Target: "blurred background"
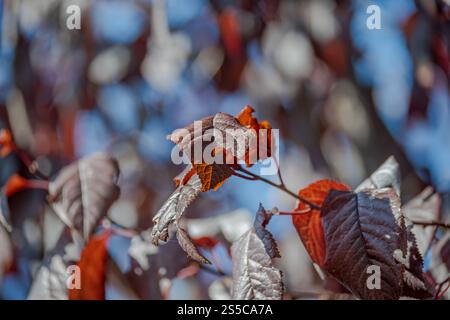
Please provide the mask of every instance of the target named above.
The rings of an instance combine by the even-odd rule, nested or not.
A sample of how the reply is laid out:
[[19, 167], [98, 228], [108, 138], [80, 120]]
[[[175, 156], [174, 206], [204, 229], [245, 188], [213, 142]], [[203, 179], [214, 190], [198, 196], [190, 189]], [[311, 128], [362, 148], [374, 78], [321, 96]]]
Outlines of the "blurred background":
[[[450, 103], [449, 88], [450, 66], [450, 2], [446, 0], [347, 1], [343, 0], [91, 0], [0, 0], [0, 127], [11, 131], [17, 145], [33, 157], [47, 176], [54, 176], [63, 165], [98, 151], [107, 151], [119, 160], [121, 195], [108, 214], [113, 223], [136, 231], [150, 228], [152, 216], [175, 188], [171, 179], [184, 169], [171, 163], [172, 144], [165, 136], [173, 130], [220, 111], [235, 115], [247, 104], [255, 108], [258, 119], [267, 120], [280, 131], [280, 154], [281, 170], [288, 188], [295, 191], [320, 178], [333, 178], [355, 187], [390, 155], [397, 157], [402, 171], [402, 197], [405, 202], [430, 184], [442, 195], [444, 215], [448, 214], [450, 183]], [[193, 299], [226, 297], [227, 281], [207, 271], [186, 269], [189, 263], [174, 240], [159, 249], [125, 236], [115, 235], [109, 240], [109, 253], [128, 280], [134, 294], [117, 288], [117, 283], [108, 278], [106, 298], [182, 298]], [[43, 204], [44, 191], [17, 193], [9, 199], [13, 234], [0, 233], [0, 297], [7, 299], [24, 299], [28, 297], [35, 273], [56, 241], [52, 231], [58, 222]], [[233, 239], [249, 226], [260, 202], [266, 207], [289, 211], [294, 208], [295, 200], [266, 185], [233, 177], [218, 191], [202, 194], [186, 212], [191, 232], [200, 234], [211, 223], [223, 226], [223, 236]], [[294, 298], [321, 291], [324, 286], [313, 269], [289, 217], [277, 217], [269, 226], [280, 246], [282, 257], [278, 264], [283, 271], [288, 291]], [[0, 160], [0, 181], [3, 186], [14, 172], [27, 177], [26, 170], [14, 153]], [[81, 8], [81, 30], [70, 30], [66, 27], [67, 7], [74, 4]], [[381, 8], [381, 29], [369, 30], [365, 24], [369, 16], [365, 9], [373, 3]], [[231, 266], [225, 245], [212, 249], [224, 273], [230, 273]]]

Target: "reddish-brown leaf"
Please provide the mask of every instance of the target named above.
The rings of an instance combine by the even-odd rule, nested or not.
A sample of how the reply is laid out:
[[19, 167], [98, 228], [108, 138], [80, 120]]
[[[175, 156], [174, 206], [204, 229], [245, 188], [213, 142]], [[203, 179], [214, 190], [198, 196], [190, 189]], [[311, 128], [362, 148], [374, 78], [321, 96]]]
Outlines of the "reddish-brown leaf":
[[[312, 209], [307, 212], [300, 214], [293, 215], [293, 223], [302, 241], [312, 260], [320, 266], [323, 266], [325, 259], [325, 241], [321, 219], [321, 214], [319, 210]], [[320, 180], [299, 191], [299, 196], [304, 199], [320, 207], [325, 200], [330, 190], [350, 191], [350, 188], [344, 184], [329, 180]], [[303, 212], [309, 209], [308, 205], [300, 201], [295, 211]]]
[[81, 277], [81, 289], [69, 289], [69, 300], [105, 300], [105, 291], [106, 271], [108, 260], [108, 255], [107, 244], [110, 236], [110, 232], [106, 232], [100, 235], [96, 235], [92, 236], [83, 251], [80, 260], [77, 265], [79, 266]]
[[151, 234], [153, 244], [158, 245], [159, 241], [167, 241], [169, 234], [169, 227], [182, 216], [182, 215], [191, 202], [200, 194], [202, 187], [202, 182], [196, 173], [184, 184], [179, 186], [166, 201], [152, 219], [154, 224]]
[[246, 126], [248, 126], [253, 129], [258, 130], [259, 128], [258, 122], [256, 118], [252, 115], [254, 111], [254, 109], [248, 105], [246, 105], [240, 112], [236, 117], [241, 125]]

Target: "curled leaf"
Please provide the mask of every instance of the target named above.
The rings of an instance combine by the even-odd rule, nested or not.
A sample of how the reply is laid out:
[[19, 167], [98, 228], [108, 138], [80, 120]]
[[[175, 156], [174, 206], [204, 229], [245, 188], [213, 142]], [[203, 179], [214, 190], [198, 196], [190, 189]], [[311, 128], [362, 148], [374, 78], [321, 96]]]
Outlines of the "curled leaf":
[[[217, 113], [216, 115], [204, 118], [189, 125], [184, 128], [178, 129], [168, 136], [168, 139], [175, 143], [188, 156], [192, 164], [204, 163], [213, 164], [203, 159], [205, 149], [208, 147], [210, 151], [223, 149], [238, 159], [243, 159], [246, 148], [250, 145], [251, 139], [256, 139], [254, 131], [240, 124], [237, 119], [230, 115], [225, 113]], [[201, 154], [196, 154], [196, 150], [200, 150]], [[201, 159], [197, 159], [196, 156], [201, 156]]]
[[179, 186], [165, 202], [153, 218], [154, 225], [151, 233], [152, 241], [156, 246], [160, 241], [167, 241], [169, 234], [168, 227], [174, 222], [180, 218], [188, 206], [200, 193], [202, 189], [202, 184], [200, 178], [195, 173], [186, 184]]
[[[236, 118], [240, 124], [255, 131], [257, 139], [256, 143], [256, 147], [250, 148], [247, 151], [245, 155], [245, 161], [248, 168], [254, 164], [254, 159], [259, 160], [264, 160], [272, 155], [273, 141], [272, 136], [271, 127], [268, 121], [263, 121], [259, 124], [257, 120], [253, 115], [254, 109], [247, 105], [241, 111]], [[265, 147], [267, 149], [262, 151], [261, 146]], [[263, 145], [261, 140], [266, 141]]]
[[179, 227], [178, 227], [176, 235], [179, 243], [181, 247], [188, 255], [190, 257], [194, 260], [201, 263], [207, 264], [211, 264], [211, 262], [201, 254], [193, 243], [187, 232], [183, 228]]
[[[229, 164], [235, 164], [240, 160], [245, 160], [248, 166], [254, 164], [257, 160], [261, 160], [271, 156], [272, 139], [271, 132], [271, 128], [267, 121], [263, 121], [260, 125], [252, 115], [254, 110], [247, 105], [236, 118], [226, 113], [221, 113], [201, 119], [183, 128], [176, 130], [167, 137], [177, 145], [190, 160], [193, 166], [195, 171], [199, 176], [202, 182], [202, 191], [205, 192], [211, 189], [217, 190], [232, 173]], [[259, 143], [262, 138], [269, 142], [266, 145], [267, 151], [259, 150]], [[178, 186], [180, 182], [179, 177], [175, 177], [175, 182]], [[188, 167], [183, 175], [184, 176], [192, 170]], [[209, 158], [204, 158], [206, 154]]]

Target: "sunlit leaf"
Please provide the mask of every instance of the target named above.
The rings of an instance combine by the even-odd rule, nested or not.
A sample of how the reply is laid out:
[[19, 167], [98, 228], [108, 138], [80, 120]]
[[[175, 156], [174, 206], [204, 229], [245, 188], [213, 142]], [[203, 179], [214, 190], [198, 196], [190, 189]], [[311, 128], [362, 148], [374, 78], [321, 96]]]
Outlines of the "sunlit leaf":
[[180, 218], [190, 203], [200, 194], [202, 187], [201, 181], [197, 175], [194, 175], [186, 184], [178, 187], [166, 201], [152, 219], [154, 224], [152, 231], [152, 241], [156, 246], [160, 241], [167, 241], [169, 234], [169, 226]]
[[255, 219], [254, 226], [237, 240], [232, 246], [233, 272], [233, 280], [232, 299], [255, 300], [261, 300], [266, 299], [277, 300], [282, 298], [283, 290], [282, 276], [281, 271], [274, 267], [273, 263], [273, 259], [280, 256], [277, 246], [272, 235], [266, 228], [270, 218], [270, 214], [266, 213], [265, 209], [260, 205]]

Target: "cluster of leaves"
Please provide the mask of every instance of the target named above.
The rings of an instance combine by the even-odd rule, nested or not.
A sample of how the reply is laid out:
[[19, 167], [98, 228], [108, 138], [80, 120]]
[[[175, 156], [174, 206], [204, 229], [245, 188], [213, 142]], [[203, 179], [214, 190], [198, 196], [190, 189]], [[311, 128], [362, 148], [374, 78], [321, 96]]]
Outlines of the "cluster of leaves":
[[[225, 145], [215, 142], [223, 139], [214, 139], [212, 152], [217, 153], [221, 152], [225, 158], [233, 157], [232, 161], [226, 161], [222, 164], [212, 163], [196, 163], [191, 159], [192, 163], [174, 179], [177, 188], [152, 219], [155, 225], [152, 232], [153, 242], [156, 246], [159, 241], [167, 241], [171, 224], [177, 225], [177, 236], [182, 247], [193, 257], [198, 257], [198, 254], [192, 245], [188, 244], [189, 239], [178, 225], [178, 221], [189, 204], [202, 192], [206, 192], [212, 189], [217, 190], [230, 176], [234, 174], [240, 160], [246, 161], [247, 166], [253, 165], [249, 160], [254, 152], [259, 160], [265, 159], [260, 154], [257, 143], [256, 149], [245, 148], [245, 142], [243, 150], [227, 150]], [[236, 117], [222, 113], [202, 119], [201, 134], [195, 134], [194, 129], [194, 123], [181, 130], [183, 135], [179, 134], [180, 130], [175, 130], [168, 138], [175, 143], [187, 154], [193, 154], [189, 151], [197, 141], [197, 139], [206, 140], [202, 134], [213, 128], [213, 134], [225, 136], [227, 129], [233, 129], [245, 136], [254, 135], [260, 139], [259, 130], [271, 128], [267, 121], [258, 122], [251, 114], [255, 111], [247, 105]], [[267, 130], [268, 148], [265, 156], [270, 155], [273, 145], [269, 130]], [[204, 258], [200, 258], [199, 261], [208, 261]]]
[[[423, 255], [428, 250], [433, 240], [424, 226], [420, 230], [408, 219], [420, 216], [428, 218], [423, 212], [435, 211], [439, 201], [436, 194], [426, 190], [406, 205], [401, 206], [399, 165], [392, 156], [354, 190], [340, 182], [320, 180], [298, 191], [298, 203], [292, 212], [281, 212], [276, 209], [266, 210], [261, 204], [252, 227], [229, 245], [229, 253], [233, 263], [233, 271], [230, 297], [237, 299], [282, 299], [284, 292], [283, 277], [273, 260], [281, 255], [276, 243], [267, 226], [273, 215], [292, 214], [292, 221], [312, 261], [323, 274], [336, 280], [354, 296], [361, 299], [398, 299], [403, 296], [424, 299], [443, 295], [442, 286], [432, 282], [432, 278], [423, 272]], [[48, 192], [47, 202], [66, 227], [59, 235], [59, 241], [37, 272], [29, 298], [105, 299], [106, 270], [109, 262], [107, 247], [108, 240], [114, 230], [110, 228], [99, 234], [93, 233], [119, 195], [119, 168], [117, 162], [107, 154], [95, 154], [64, 167], [53, 181], [43, 178], [34, 162], [20, 154], [34, 179], [27, 179], [17, 175], [12, 176], [2, 190], [0, 222], [10, 232], [7, 197], [26, 189], [44, 189]], [[231, 175], [248, 178], [237, 172], [246, 172], [254, 180], [269, 181], [243, 169], [239, 160], [250, 166], [249, 157], [253, 151], [259, 160], [263, 159], [258, 150], [249, 150], [237, 154], [234, 162], [225, 164], [191, 163], [174, 181], [177, 188], [154, 216], [152, 230], [140, 234], [146, 248], [167, 241], [173, 230], [182, 249], [194, 260], [201, 264], [212, 264], [201, 252], [211, 249], [219, 243], [216, 237], [201, 237], [191, 238], [182, 221], [183, 212], [200, 193], [218, 189]], [[252, 116], [253, 110], [247, 105], [237, 117], [222, 113], [201, 120], [205, 125], [220, 130], [239, 127], [243, 135], [271, 127], [267, 122], [259, 122]], [[82, 270], [82, 288], [66, 291], [66, 265], [76, 263]], [[12, 152], [19, 152], [8, 132], [2, 132], [0, 153], [4, 156]], [[380, 267], [380, 289], [370, 289], [367, 284], [370, 266]], [[439, 244], [444, 270], [448, 273], [448, 240]], [[175, 133], [168, 137], [182, 148], [188, 148], [184, 141], [193, 141]], [[229, 151], [218, 145], [213, 149], [226, 157]], [[195, 137], [192, 124], [184, 132]], [[286, 191], [284, 184], [269, 183]]]
[[[292, 1], [286, 0], [248, 1], [201, 1], [202, 5], [193, 6], [188, 18], [181, 9], [165, 14], [163, 1], [110, 2], [106, 14], [121, 18], [124, 11], [136, 14], [135, 23], [107, 25], [107, 33], [99, 22], [105, 18], [105, 9], [95, 1], [84, 1], [83, 11], [90, 19], [82, 19], [83, 27], [74, 33], [61, 26], [59, 13], [66, 6], [64, 1], [28, 1], [17, 7], [16, 1], [2, 1], [4, 17], [12, 17], [15, 22], [2, 29], [10, 53], [3, 57], [2, 66], [11, 72], [3, 72], [1, 125], [12, 129], [17, 143], [37, 156], [47, 174], [61, 166], [61, 162], [110, 143], [112, 153], [121, 154], [126, 149], [126, 169], [122, 177], [122, 196], [118, 205], [122, 220], [137, 217], [138, 228], [147, 227], [150, 219], [145, 216], [157, 203], [171, 166], [161, 152], [149, 148], [163, 149], [164, 145], [146, 137], [206, 111], [213, 113], [232, 100], [247, 98], [263, 105], [266, 115], [280, 124], [288, 151], [286, 162], [291, 167], [293, 151], [304, 150], [312, 165], [300, 163], [295, 179], [306, 173], [326, 172], [356, 186], [366, 165], [371, 168], [386, 154], [400, 155], [404, 150], [409, 160], [398, 158], [405, 172], [410, 163], [421, 176], [422, 182], [411, 174], [402, 195], [408, 198], [426, 183], [432, 183], [437, 187], [446, 180], [443, 175], [450, 152], [448, 141], [448, 110], [445, 99], [430, 99], [447, 87], [449, 71], [449, 29], [448, 0], [424, 1], [397, 9], [397, 2], [379, 2], [395, 22], [383, 26], [384, 31], [399, 35], [393, 41], [380, 42], [377, 37], [368, 37], [364, 19], [366, 13], [358, 1]], [[12, 152], [19, 156], [29, 169], [29, 176], [22, 167], [9, 180], [0, 194], [1, 222], [10, 233], [0, 229], [0, 249], [10, 240], [13, 259], [3, 265], [4, 255], [0, 254], [0, 283], [3, 273], [17, 285], [3, 286], [4, 298], [21, 298], [36, 274], [46, 274], [33, 268], [46, 256], [43, 266], [52, 271], [69, 262], [64, 250], [49, 253], [45, 238], [28, 237], [30, 228], [46, 238], [57, 223], [52, 214], [53, 202], [41, 206], [45, 191], [27, 191], [27, 189], [48, 189], [49, 179], [40, 175], [31, 159], [14, 145], [10, 132], [4, 129], [0, 135], [3, 146], [0, 157]], [[415, 224], [412, 229], [428, 273], [439, 284], [448, 277], [450, 248], [449, 233], [443, 233], [445, 227]], [[304, 243], [317, 265], [325, 265], [327, 244], [320, 210], [301, 201], [294, 209], [297, 228], [302, 229]], [[180, 219], [174, 230], [181, 228], [179, 238], [188, 240], [219, 269], [208, 251], [222, 241], [228, 246], [238, 238], [228, 234], [230, 228], [218, 228], [223, 217], [207, 221], [214, 238], [196, 235], [191, 229], [190, 219]], [[59, 206], [59, 214], [73, 230], [67, 240], [65, 231], [61, 236], [60, 244], [70, 243], [76, 233], [78, 251], [90, 248], [95, 254], [77, 254], [69, 258], [77, 262], [82, 256], [87, 267], [90, 259], [102, 255], [109, 239], [117, 240], [117, 234], [88, 246], [83, 245], [97, 238], [94, 233], [85, 241], [83, 221], [90, 216], [73, 216]], [[411, 202], [401, 206], [401, 212], [407, 217], [427, 223], [438, 218], [440, 195], [429, 187]], [[151, 231], [132, 236], [130, 252], [142, 265], [152, 260], [146, 273], [158, 274], [153, 254], [142, 257], [133, 253], [139, 249], [146, 252], [162, 251], [173, 267], [175, 258], [186, 256], [170, 252], [174, 247], [181, 252], [176, 239], [156, 249], [150, 243]], [[388, 112], [393, 91], [405, 102], [403, 114]], [[233, 206], [230, 201], [220, 201], [221, 196], [203, 199], [204, 208]], [[307, 283], [298, 281], [287, 271], [286, 291], [306, 288]], [[10, 157], [2, 163], [2, 178], [17, 170], [18, 162]], [[204, 176], [213, 176], [222, 169], [229, 175], [228, 167], [204, 167]], [[395, 90], [396, 86], [403, 89], [405, 77], [414, 83], [411, 90]], [[138, 282], [157, 286], [157, 280], [139, 277]], [[297, 247], [297, 243], [280, 242], [281, 253], [287, 257], [282, 246]], [[385, 55], [384, 45], [401, 53], [396, 55]], [[311, 24], [319, 16], [326, 17], [327, 24]], [[99, 275], [104, 274], [103, 263], [94, 262]], [[50, 274], [48, 278], [55, 288], [60, 279]], [[152, 291], [139, 297], [158, 298], [159, 294]], [[191, 189], [187, 185], [182, 197], [190, 197]], [[103, 233], [105, 223], [99, 223], [96, 233]], [[123, 247], [110, 246], [111, 256]], [[235, 229], [243, 229], [243, 221], [235, 221]], [[219, 188], [213, 181], [202, 189]], [[302, 199], [314, 199], [314, 195], [301, 194]], [[411, 139], [423, 141], [419, 145], [408, 143]], [[280, 263], [292, 265], [293, 257]], [[54, 224], [44, 225], [48, 215]], [[324, 200], [329, 191], [324, 182]], [[205, 285], [200, 276], [195, 285]], [[405, 51], [413, 58], [403, 60]], [[35, 59], [37, 54], [52, 59]], [[59, 198], [72, 196], [62, 191]], [[254, 121], [250, 113], [246, 126]], [[444, 283], [438, 295], [444, 291], [448, 283]], [[113, 62], [113, 68], [103, 68]], [[370, 50], [375, 45], [381, 50]]]
[[[118, 183], [119, 171], [118, 162], [107, 154], [99, 153], [79, 160], [61, 169], [59, 173], [53, 181], [49, 181], [41, 176], [35, 164], [15, 145], [10, 133], [2, 129], [1, 136], [1, 155], [6, 156], [12, 152], [18, 152], [23, 161], [28, 167], [31, 174], [36, 176], [32, 179], [27, 179], [16, 174], [12, 175], [3, 188], [1, 201], [0, 222], [8, 231], [12, 231], [8, 202], [8, 198], [21, 191], [28, 189], [44, 189], [48, 194], [46, 203], [67, 227], [59, 232], [59, 239], [53, 251], [47, 257], [37, 273], [28, 298], [41, 298], [104, 299], [104, 272], [107, 259], [106, 243], [111, 233], [107, 232], [101, 235], [94, 235], [95, 228], [106, 215], [110, 207], [119, 196], [119, 188]], [[81, 268], [82, 283], [86, 284], [82, 290], [71, 290], [68, 296], [66, 281], [67, 275], [66, 266], [75, 263]]]
[[[412, 231], [413, 225], [403, 213], [400, 198], [400, 177], [398, 164], [392, 156], [376, 171], [354, 190], [344, 184], [328, 180], [320, 180], [298, 191], [298, 205], [292, 213], [292, 221], [312, 260], [325, 274], [334, 278], [352, 293], [355, 297], [363, 299], [399, 299], [402, 295], [421, 299], [433, 297], [434, 292], [433, 285], [423, 273], [423, 259]], [[256, 216], [254, 227], [233, 244], [231, 252], [233, 260], [233, 297], [244, 299], [268, 299], [281, 298], [283, 285], [280, 271], [273, 267], [272, 259], [280, 255], [276, 244], [269, 231], [265, 228], [273, 214], [277, 214], [277, 210], [267, 211], [261, 206]], [[213, 165], [204, 164], [191, 166], [175, 179], [177, 188], [154, 217], [153, 240], [155, 244], [168, 238], [170, 225], [175, 224], [177, 237], [181, 245], [191, 258], [203, 263], [209, 261], [201, 255], [185, 230], [179, 227], [179, 222], [185, 209], [200, 193], [212, 189], [216, 190], [226, 179], [238, 170], [238, 165]], [[236, 119], [229, 115], [221, 114], [201, 120], [214, 126], [221, 122], [216, 119], [227, 119], [227, 123], [250, 126], [258, 123], [253, 117], [251, 121], [241, 122], [242, 114], [251, 115], [247, 106]], [[370, 289], [367, 283], [371, 266], [379, 266], [381, 289], [377, 290]], [[176, 143], [182, 144], [183, 137], [169, 138]], [[187, 127], [191, 133], [192, 125]]]

